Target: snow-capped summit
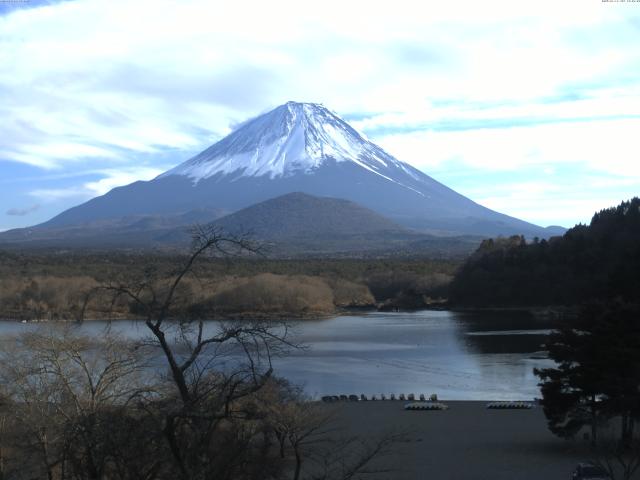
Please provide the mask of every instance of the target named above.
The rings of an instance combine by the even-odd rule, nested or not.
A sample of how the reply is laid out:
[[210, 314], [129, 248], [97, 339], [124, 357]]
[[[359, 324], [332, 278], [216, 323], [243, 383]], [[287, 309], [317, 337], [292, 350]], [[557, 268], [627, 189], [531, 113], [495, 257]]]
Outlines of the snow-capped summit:
[[228, 214], [273, 198], [295, 192], [321, 197], [345, 199], [374, 211], [405, 227], [438, 234], [477, 234], [481, 235], [516, 234], [548, 236], [547, 232], [542, 228], [488, 209], [463, 196], [406, 163], [395, 158], [357, 132], [337, 115], [320, 104], [289, 102], [242, 124], [230, 134], [194, 157], [148, 182], [138, 182], [118, 188], [62, 213], [39, 227], [46, 228], [64, 228], [98, 222], [118, 224], [148, 216], [168, 218], [190, 217], [190, 212], [215, 212], [219, 215]]
[[291, 176], [296, 173], [311, 173], [329, 159], [338, 162], [352, 162], [391, 181], [385, 172], [391, 164], [411, 173], [404, 163], [399, 161], [362, 136], [338, 116], [320, 104], [289, 102], [246, 122], [229, 135], [191, 159], [162, 175], [185, 175], [196, 182], [220, 174], [239, 176], [266, 176], [270, 178]]

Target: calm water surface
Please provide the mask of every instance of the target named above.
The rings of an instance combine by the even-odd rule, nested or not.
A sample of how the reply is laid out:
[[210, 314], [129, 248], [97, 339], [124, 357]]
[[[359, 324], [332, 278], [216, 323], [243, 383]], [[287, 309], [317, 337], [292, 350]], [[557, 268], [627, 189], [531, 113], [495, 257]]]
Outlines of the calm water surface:
[[[295, 351], [287, 357], [274, 360], [276, 373], [304, 386], [305, 392], [315, 397], [332, 394], [362, 394], [437, 393], [441, 399], [476, 399], [480, 400], [531, 399], [540, 395], [532, 368], [553, 364], [544, 358], [542, 342], [554, 323], [535, 319], [525, 313], [505, 312], [460, 313], [448, 311], [422, 311], [406, 313], [372, 313], [301, 322], [294, 327], [295, 340], [308, 346], [305, 351]], [[140, 322], [113, 322], [112, 328], [130, 337], [140, 337], [147, 334]], [[0, 336], [34, 328], [31, 324], [0, 322]], [[100, 335], [107, 322], [87, 322], [79, 328], [88, 333]], [[213, 329], [217, 323], [212, 321], [210, 325]]]

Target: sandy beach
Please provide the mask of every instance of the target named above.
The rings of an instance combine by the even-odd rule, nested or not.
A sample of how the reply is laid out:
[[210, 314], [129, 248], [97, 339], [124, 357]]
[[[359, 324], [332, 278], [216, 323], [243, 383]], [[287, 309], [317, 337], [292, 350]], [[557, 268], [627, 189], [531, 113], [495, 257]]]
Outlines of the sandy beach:
[[345, 429], [344, 433], [369, 438], [390, 431], [407, 431], [406, 441], [395, 445], [393, 454], [377, 460], [375, 467], [393, 468], [393, 473], [377, 474], [373, 478], [455, 480], [500, 480], [569, 479], [571, 472], [578, 462], [590, 459], [588, 442], [582, 440], [568, 441], [557, 438], [548, 431], [542, 408], [538, 407], [528, 410], [490, 410], [486, 408], [487, 402], [471, 401], [455, 401], [445, 402], [450, 408], [445, 411], [404, 411], [404, 401], [370, 401], [335, 404], [337, 421]]

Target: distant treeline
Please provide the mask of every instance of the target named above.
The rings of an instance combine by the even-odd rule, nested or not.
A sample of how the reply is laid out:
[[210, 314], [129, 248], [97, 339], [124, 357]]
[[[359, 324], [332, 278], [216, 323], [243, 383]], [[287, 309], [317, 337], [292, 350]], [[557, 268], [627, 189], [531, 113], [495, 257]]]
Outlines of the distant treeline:
[[[230, 259], [211, 258], [203, 260], [182, 285], [180, 312], [186, 316], [247, 316], [264, 314], [268, 316], [313, 315], [331, 314], [344, 308], [388, 307], [421, 308], [434, 298], [443, 296], [458, 264], [447, 260], [361, 260], [339, 259], [275, 260], [256, 258], [238, 258]], [[157, 285], [162, 285], [185, 259], [179, 256], [162, 254], [84, 253], [67, 251], [20, 254], [0, 252], [0, 318], [58, 320], [75, 320], [84, 312], [85, 318], [130, 317], [139, 313], [122, 299], [114, 305], [97, 291], [84, 306], [87, 293], [102, 285], [152, 280]]]
[[603, 210], [595, 214], [589, 226], [580, 224], [569, 230], [561, 237], [553, 237], [547, 241], [535, 239], [529, 243], [519, 236], [486, 240], [459, 270], [450, 286], [450, 300], [457, 305], [496, 306], [576, 305], [589, 301], [616, 299], [634, 302], [640, 302], [640, 199], [634, 198], [615, 207]]

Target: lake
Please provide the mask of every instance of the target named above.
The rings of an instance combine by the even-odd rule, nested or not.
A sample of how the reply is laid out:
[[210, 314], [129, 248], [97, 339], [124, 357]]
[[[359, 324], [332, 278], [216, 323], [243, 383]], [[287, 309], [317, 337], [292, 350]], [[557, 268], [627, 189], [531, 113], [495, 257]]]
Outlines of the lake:
[[[540, 396], [533, 368], [553, 365], [551, 361], [545, 358], [542, 345], [545, 336], [553, 326], [553, 321], [537, 319], [523, 312], [477, 312], [420, 311], [416, 312], [370, 313], [299, 322], [294, 327], [295, 340], [308, 346], [304, 351], [295, 351], [290, 355], [273, 361], [276, 373], [302, 385], [307, 393], [316, 398], [323, 395], [344, 394], [388, 395], [392, 393], [437, 394], [440, 399], [459, 400], [529, 400]], [[130, 337], [139, 337], [147, 333], [140, 322], [119, 321], [112, 324], [112, 328]], [[33, 324], [0, 322], [0, 336], [33, 328]], [[80, 328], [88, 333], [99, 335], [107, 322], [97, 321], [84, 323]]]

